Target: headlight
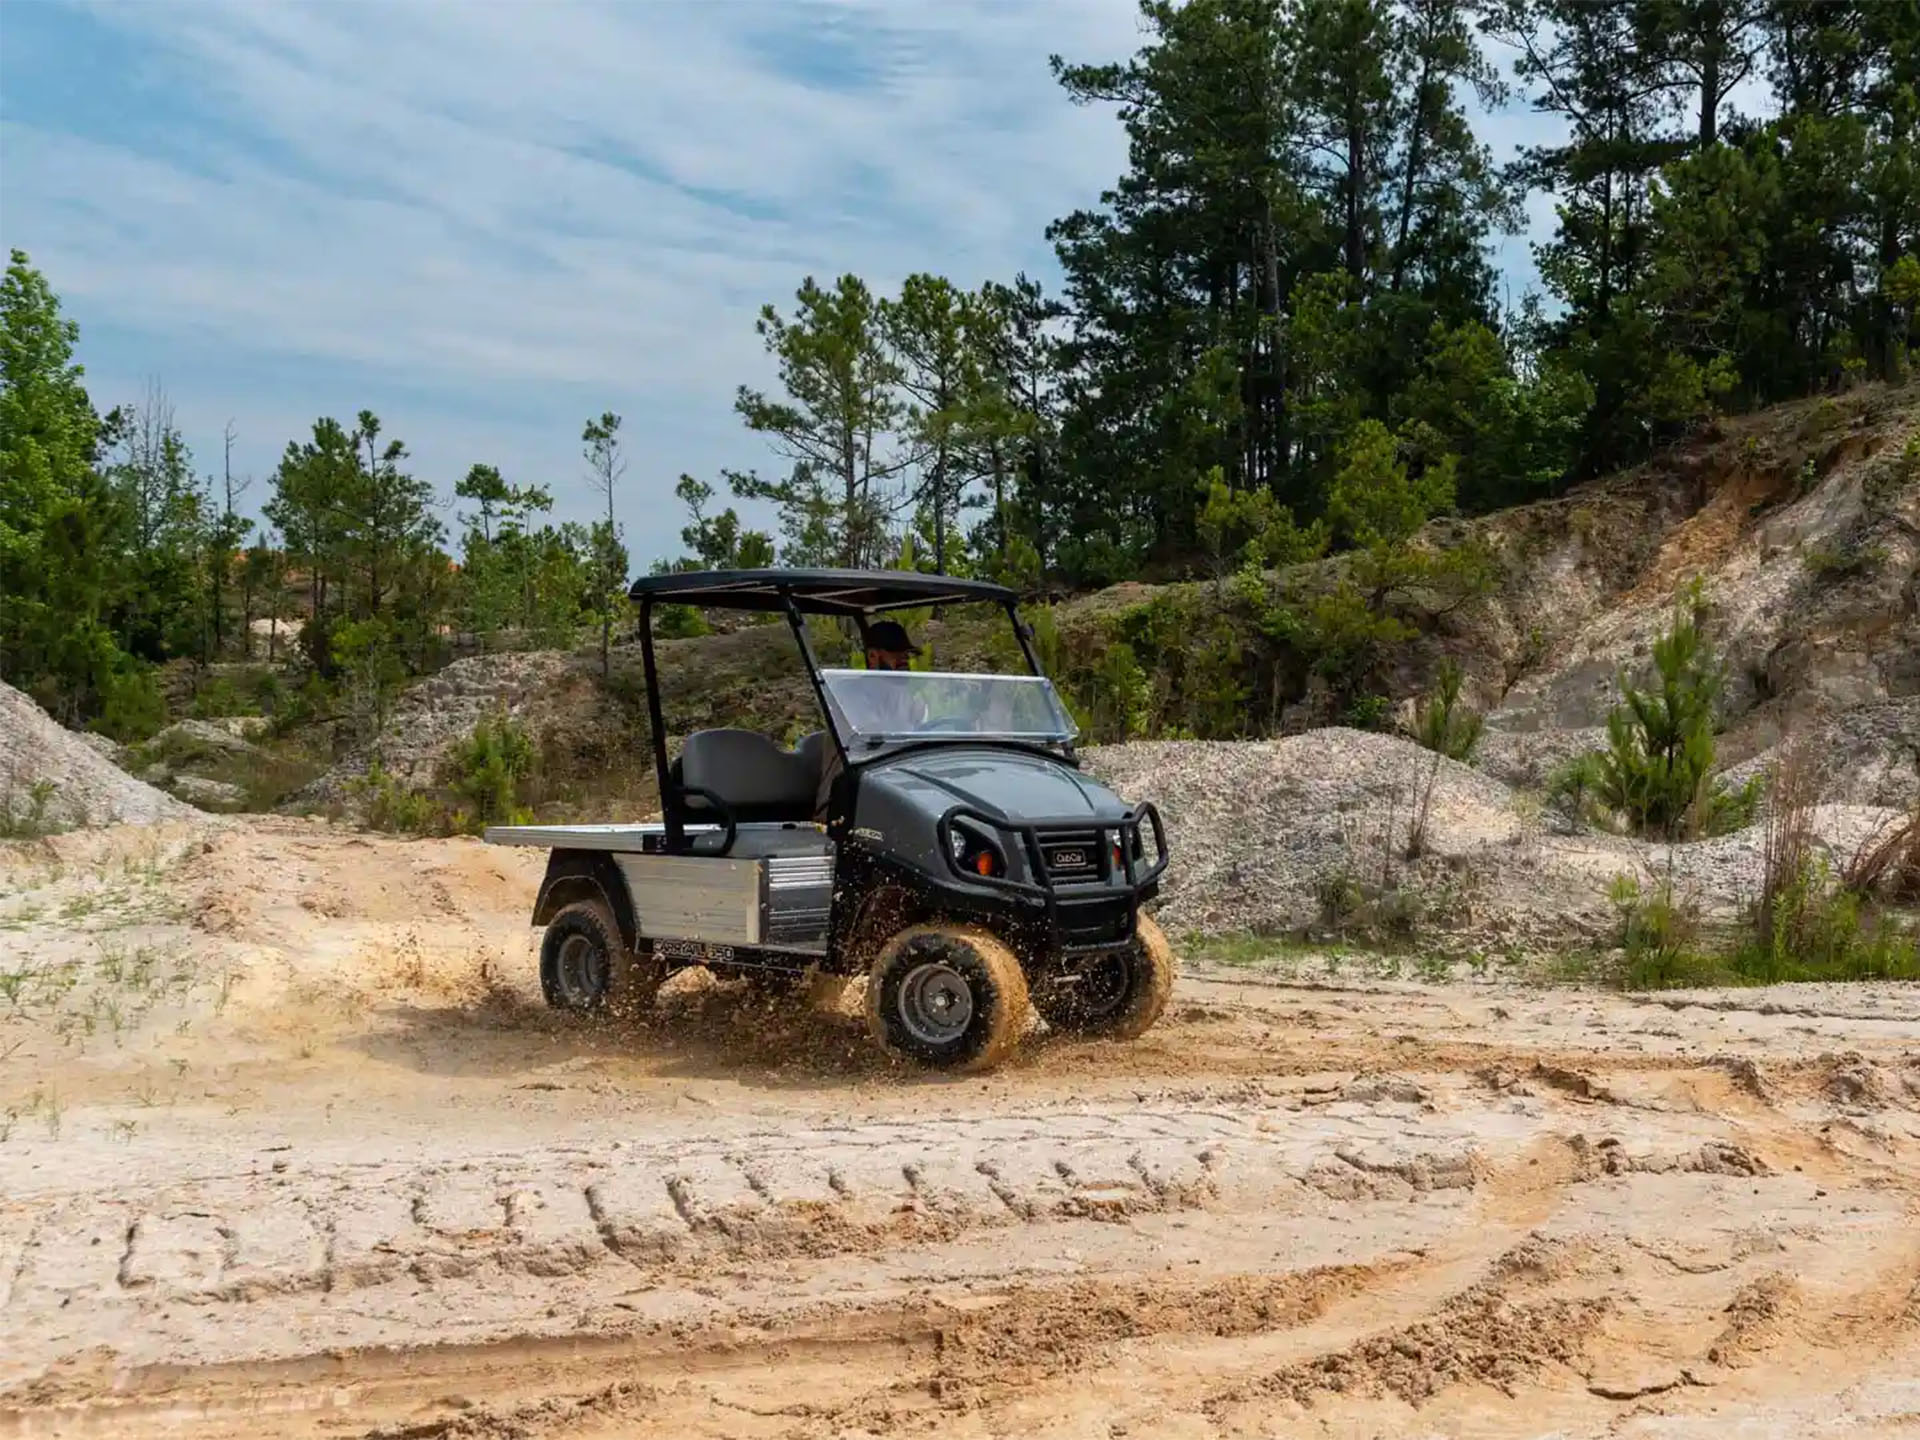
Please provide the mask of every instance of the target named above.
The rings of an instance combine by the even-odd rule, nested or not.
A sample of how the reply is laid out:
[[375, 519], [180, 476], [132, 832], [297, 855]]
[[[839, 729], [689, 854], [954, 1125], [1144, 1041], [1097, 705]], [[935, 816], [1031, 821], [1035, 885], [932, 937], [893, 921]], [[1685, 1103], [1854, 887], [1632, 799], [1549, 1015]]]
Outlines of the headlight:
[[957, 868], [965, 872], [991, 878], [1005, 875], [1005, 862], [998, 846], [984, 835], [971, 828], [956, 823], [949, 827], [948, 840], [951, 859]]

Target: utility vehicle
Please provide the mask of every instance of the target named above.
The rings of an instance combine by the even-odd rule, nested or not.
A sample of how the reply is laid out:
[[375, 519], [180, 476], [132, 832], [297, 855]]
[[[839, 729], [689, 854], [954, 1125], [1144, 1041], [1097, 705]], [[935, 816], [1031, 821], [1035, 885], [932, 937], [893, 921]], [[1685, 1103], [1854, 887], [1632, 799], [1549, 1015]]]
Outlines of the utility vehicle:
[[[1078, 768], [1075, 725], [1042, 669], [1013, 591], [991, 583], [904, 572], [771, 569], [649, 576], [633, 585], [662, 821], [650, 824], [491, 827], [489, 842], [551, 849], [531, 922], [544, 928], [540, 975], [548, 1004], [572, 1011], [644, 1005], [675, 969], [696, 964], [775, 994], [798, 995], [809, 976], [865, 977], [868, 1029], [886, 1049], [930, 1067], [981, 1071], [1005, 1059], [1036, 1009], [1053, 1028], [1124, 1039], [1141, 1035], [1164, 1010], [1176, 964], [1163, 933], [1145, 910], [1169, 861], [1164, 826], [1152, 804], [1128, 805]], [[655, 610], [667, 604], [771, 613], [784, 619], [798, 647], [823, 724], [789, 749], [758, 731], [733, 728], [694, 730], [671, 760], [653, 634]], [[822, 667], [808, 619], [831, 616], [858, 657], [875, 620], [901, 611], [983, 605], [1005, 612], [1028, 674], [985, 674]]]

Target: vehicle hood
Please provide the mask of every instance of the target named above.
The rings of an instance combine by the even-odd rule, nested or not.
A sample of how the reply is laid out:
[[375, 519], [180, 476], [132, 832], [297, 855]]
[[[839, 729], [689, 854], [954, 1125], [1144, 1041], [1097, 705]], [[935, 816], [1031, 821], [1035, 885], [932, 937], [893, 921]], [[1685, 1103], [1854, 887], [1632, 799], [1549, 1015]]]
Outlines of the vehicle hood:
[[1065, 764], [1022, 752], [979, 745], [918, 751], [870, 765], [862, 785], [879, 784], [911, 798], [917, 806], [938, 814], [957, 804], [968, 804], [993, 819], [1016, 822], [1119, 819], [1129, 807], [1104, 785]]

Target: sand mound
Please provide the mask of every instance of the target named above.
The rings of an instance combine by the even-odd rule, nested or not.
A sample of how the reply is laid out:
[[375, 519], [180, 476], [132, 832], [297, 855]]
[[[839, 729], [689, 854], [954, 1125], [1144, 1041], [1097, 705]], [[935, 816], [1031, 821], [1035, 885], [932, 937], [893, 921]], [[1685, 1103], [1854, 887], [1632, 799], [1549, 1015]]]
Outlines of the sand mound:
[[118, 823], [148, 824], [196, 817], [200, 813], [122, 771], [83, 737], [63, 728], [22, 692], [0, 682], [0, 804], [10, 819], [34, 814], [36, 786], [51, 784], [39, 809], [39, 825], [52, 829]]

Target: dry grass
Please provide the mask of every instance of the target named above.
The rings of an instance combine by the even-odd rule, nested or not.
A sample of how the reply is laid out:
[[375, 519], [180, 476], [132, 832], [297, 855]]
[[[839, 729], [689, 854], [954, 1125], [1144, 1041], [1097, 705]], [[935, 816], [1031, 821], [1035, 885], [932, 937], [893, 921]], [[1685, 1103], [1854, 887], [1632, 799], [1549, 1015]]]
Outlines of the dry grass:
[[1844, 885], [1850, 890], [1892, 901], [1920, 899], [1920, 807], [1916, 807], [1902, 819], [1883, 826], [1863, 842], [1845, 868]]
[[1821, 789], [1820, 767], [1811, 746], [1799, 739], [1787, 744], [1779, 758], [1769, 767], [1765, 788], [1767, 800], [1763, 842], [1763, 880], [1754, 922], [1762, 943], [1773, 935], [1780, 899], [1807, 875], [1813, 860], [1814, 841], [1813, 820]]

